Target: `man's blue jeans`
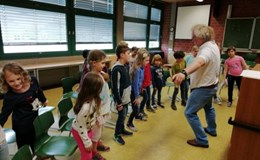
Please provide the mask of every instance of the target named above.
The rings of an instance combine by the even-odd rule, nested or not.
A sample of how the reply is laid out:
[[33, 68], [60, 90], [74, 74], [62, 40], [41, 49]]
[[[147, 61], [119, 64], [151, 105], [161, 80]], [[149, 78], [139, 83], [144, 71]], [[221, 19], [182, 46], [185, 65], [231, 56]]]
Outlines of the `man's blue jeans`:
[[204, 108], [207, 124], [207, 130], [211, 133], [216, 133], [216, 117], [215, 110], [212, 105], [212, 97], [216, 94], [217, 90], [217, 84], [215, 87], [211, 88], [197, 88], [192, 90], [188, 99], [185, 111], [185, 115], [196, 137], [196, 142], [200, 144], [208, 145], [208, 140], [203, 127], [202, 126], [199, 118], [197, 114], [197, 113], [200, 109]]

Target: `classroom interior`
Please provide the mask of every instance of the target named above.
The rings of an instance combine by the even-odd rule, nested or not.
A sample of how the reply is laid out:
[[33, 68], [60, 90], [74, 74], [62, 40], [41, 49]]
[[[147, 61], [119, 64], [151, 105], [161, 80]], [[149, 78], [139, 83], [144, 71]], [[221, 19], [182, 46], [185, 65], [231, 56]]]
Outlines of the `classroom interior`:
[[[206, 149], [194, 147], [187, 145], [186, 141], [195, 137], [184, 115], [185, 108], [178, 101], [177, 106], [177, 111], [172, 110], [170, 106], [173, 87], [164, 86], [162, 94], [162, 100], [166, 109], [158, 108], [155, 113], [146, 112], [148, 115], [148, 121], [134, 121], [138, 130], [133, 136], [124, 137], [126, 144], [122, 146], [116, 143], [113, 139], [114, 131], [112, 123], [107, 125], [104, 129], [102, 137], [103, 142], [111, 148], [109, 152], [100, 152], [102, 156], [109, 160], [133, 160], [137, 159], [166, 160], [170, 160], [174, 159], [179, 160], [230, 160], [229, 154], [232, 136], [233, 126], [228, 123], [230, 117], [235, 118], [239, 95], [238, 89], [235, 86], [234, 93], [234, 100], [231, 107], [227, 107], [227, 86], [218, 91], [218, 96], [222, 99], [222, 104], [213, 103], [216, 110], [217, 132], [217, 137], [208, 136], [210, 148]], [[204, 0], [204, 2], [198, 2], [191, 0], [145, 0], [141, 2], [137, 0], [128, 0], [127, 2], [148, 6], [149, 13], [154, 8], [161, 10], [161, 18], [159, 21], [141, 20], [137, 18], [124, 16], [124, 0], [114, 0], [114, 11], [113, 15], [96, 12], [82, 12], [85, 10], [72, 8], [74, 1], [70, 0], [65, 1], [67, 7], [52, 5], [40, 0], [28, 1], [23, 4], [18, 0], [0, 1], [0, 7], [9, 6], [16, 7], [33, 8], [46, 11], [50, 10], [63, 13], [74, 12], [66, 17], [68, 21], [76, 19], [72, 15], [76, 14], [108, 19], [112, 19], [113, 26], [112, 43], [110, 49], [103, 49], [107, 55], [107, 59], [106, 66], [110, 69], [117, 59], [114, 53], [116, 44], [125, 38], [125, 28], [124, 24], [128, 22], [134, 22], [143, 23], [149, 26], [154, 24], [160, 26], [160, 31], [157, 38], [158, 44], [156, 47], [150, 47], [149, 40], [150, 36], [146, 36], [142, 47], [146, 47], [151, 54], [163, 54], [165, 64], [174, 63], [174, 59], [172, 55], [174, 51], [182, 50], [189, 53], [193, 43], [191, 39], [177, 39], [174, 37], [177, 18], [178, 7], [202, 5], [210, 5], [209, 25], [215, 29], [216, 35], [216, 41], [223, 46], [225, 30], [225, 25], [227, 18], [260, 17], [260, 10], [258, 0]], [[63, 89], [61, 85], [61, 79], [68, 76], [78, 77], [78, 73], [82, 70], [82, 65], [84, 61], [81, 55], [83, 48], [77, 49], [76, 45], [77, 41], [74, 35], [68, 32], [68, 50], [55, 52], [50, 51], [42, 52], [35, 52], [27, 54], [21, 52], [5, 53], [3, 37], [2, 32], [0, 35], [0, 69], [6, 63], [13, 61], [19, 62], [33, 75], [37, 77], [49, 102], [49, 106], [56, 107], [52, 112], [55, 118], [55, 122], [48, 132], [52, 135], [56, 135], [69, 136], [69, 132], [60, 133], [58, 129], [59, 112], [57, 105], [63, 95]], [[259, 50], [238, 50], [238, 54], [244, 57], [250, 53], [256, 54], [254, 61], [255, 63], [251, 70], [260, 71], [260, 54]], [[67, 159], [76, 160], [80, 159], [80, 154], [78, 149], [70, 156], [63, 157], [58, 156], [54, 157], [59, 160]], [[260, 160], [260, 155], [257, 151], [257, 146], [249, 145], [253, 153], [249, 152], [240, 154], [254, 154], [253, 160]], [[259, 127], [260, 123], [257, 123], [258, 131], [254, 138], [250, 144], [260, 144]], [[10, 157], [13, 157], [17, 150], [15, 143], [9, 144]], [[199, 115], [203, 125], [206, 125], [204, 111], [200, 110]], [[112, 115], [111, 123], [116, 121], [117, 115], [114, 111], [113, 105], [111, 105]], [[255, 92], [248, 92], [259, 97], [259, 79], [256, 85]], [[12, 128], [11, 119], [11, 115], [3, 128]], [[67, 30], [75, 31], [75, 21], [73, 24], [68, 26]], [[4, 100], [0, 99], [0, 109], [2, 106]], [[135, 31], [128, 28], [131, 34]], [[224, 80], [220, 75], [220, 83]], [[259, 109], [253, 114], [258, 114]], [[147, 30], [145, 35], [150, 34]], [[78, 84], [73, 87], [74, 91]], [[70, 116], [74, 117], [71, 111]], [[169, 77], [168, 82], [172, 82]], [[260, 103], [258, 99], [256, 104]], [[223, 48], [224, 53], [226, 48]], [[71, 100], [75, 103], [74, 99]]]

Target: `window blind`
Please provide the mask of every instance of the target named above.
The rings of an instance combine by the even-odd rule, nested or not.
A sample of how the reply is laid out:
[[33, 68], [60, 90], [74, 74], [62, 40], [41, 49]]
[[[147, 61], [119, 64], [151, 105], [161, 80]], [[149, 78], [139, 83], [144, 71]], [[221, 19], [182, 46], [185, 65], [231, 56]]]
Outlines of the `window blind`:
[[76, 8], [88, 10], [93, 11], [105, 13], [109, 14], [113, 14], [113, 2], [114, 4], [113, 0], [75, 0], [74, 3], [74, 7]]
[[76, 15], [75, 20], [76, 18], [75, 26], [76, 24], [76, 50], [91, 49], [113, 49], [113, 48], [112, 41], [113, 43], [112, 35], [113, 31], [112, 26], [112, 20], [93, 17], [83, 16]]
[[157, 48], [159, 47], [160, 39], [160, 25], [156, 25], [152, 24], [150, 26], [150, 37], [149, 44], [149, 48]]
[[27, 9], [23, 8], [0, 5], [2, 37], [4, 46], [4, 53], [36, 52], [57, 51], [64, 51], [68, 50], [67, 46], [66, 21], [64, 13], [60, 13], [47, 11], [43, 11], [34, 9]]
[[66, 1], [64, 0], [32, 0], [30, 1], [35, 1], [45, 3], [58, 5], [65, 6], [66, 5]]
[[145, 47], [146, 37], [146, 24], [130, 22], [126, 22], [125, 20], [124, 25], [124, 40], [128, 42], [130, 47], [131, 46], [144, 47]]
[[128, 1], [124, 1], [124, 16], [126, 16], [136, 18], [143, 19], [147, 19], [148, 11], [148, 7], [146, 6], [135, 3], [130, 2]]
[[152, 8], [151, 9], [151, 20], [159, 22], [161, 21], [161, 10], [160, 9]]

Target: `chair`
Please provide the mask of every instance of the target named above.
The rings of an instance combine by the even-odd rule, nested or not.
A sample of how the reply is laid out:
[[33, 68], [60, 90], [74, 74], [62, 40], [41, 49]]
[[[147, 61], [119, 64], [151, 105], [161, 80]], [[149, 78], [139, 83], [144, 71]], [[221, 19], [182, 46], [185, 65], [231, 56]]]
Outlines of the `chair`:
[[29, 145], [25, 145], [21, 147], [16, 153], [13, 157], [12, 160], [31, 160], [33, 159], [33, 155], [30, 149]]
[[73, 91], [73, 87], [77, 82], [77, 80], [73, 77], [65, 77], [61, 79], [62, 86], [63, 90], [63, 97], [67, 97], [74, 98], [76, 99], [78, 94], [77, 92]]
[[16, 133], [14, 132], [15, 131], [10, 128], [5, 128], [3, 129], [6, 137], [6, 140], [7, 144], [15, 143], [16, 141]]
[[256, 64], [256, 62], [257, 54], [256, 54], [249, 53], [244, 56], [244, 57], [247, 65], [251, 68], [253, 68]]
[[35, 131], [35, 142], [34, 147], [35, 151], [35, 155], [42, 157], [47, 157], [54, 158], [54, 156], [70, 156], [74, 153], [77, 148], [77, 145], [73, 137], [61, 136], [50, 136], [48, 133], [49, 128], [53, 125], [54, 121], [54, 119], [53, 115], [51, 111], [48, 111], [36, 117], [33, 123]]
[[167, 95], [169, 95], [170, 87], [174, 87], [174, 83], [167, 80], [171, 75], [170, 76], [170, 71], [168, 70], [164, 70], [163, 73], [163, 77], [165, 81], [165, 86], [168, 87]]
[[59, 114], [60, 116], [58, 124], [59, 125], [59, 129], [62, 133], [64, 131], [68, 131], [70, 132], [69, 136], [71, 133], [71, 129], [72, 123], [74, 118], [69, 118], [68, 115], [69, 111], [73, 108], [73, 104], [72, 103], [71, 98], [62, 98], [58, 103]]
[[[163, 77], [165, 81], [165, 86], [168, 87], [167, 95], [171, 98], [172, 98], [169, 94], [170, 88], [175, 86], [173, 82], [171, 81], [166, 80], [170, 77], [171, 77], [171, 75], [169, 70], [164, 70], [163, 73]], [[180, 102], [178, 101], [182, 100], [178, 97], [176, 97], [176, 101]]]
[[44, 107], [40, 107], [38, 111], [38, 115], [40, 115], [48, 111], [52, 111], [56, 108], [52, 106], [46, 106]]

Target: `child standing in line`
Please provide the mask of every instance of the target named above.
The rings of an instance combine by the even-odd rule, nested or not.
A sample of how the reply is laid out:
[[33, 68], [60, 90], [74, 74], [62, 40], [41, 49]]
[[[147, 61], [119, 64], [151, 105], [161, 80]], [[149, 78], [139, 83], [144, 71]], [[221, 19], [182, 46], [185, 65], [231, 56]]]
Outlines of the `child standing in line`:
[[[175, 88], [173, 94], [171, 103], [171, 107], [173, 110], [177, 110], [177, 108], [175, 104], [176, 98], [178, 94], [179, 90], [179, 86], [181, 90], [181, 96], [182, 102], [181, 100], [181, 105], [186, 106], [187, 97], [186, 92], [187, 94], [186, 84], [186, 80], [184, 80], [180, 85], [180, 86], [175, 84]], [[186, 63], [184, 59], [185, 53], [182, 51], [178, 51], [174, 53], [174, 57], [176, 60], [175, 64], [172, 67], [172, 75], [179, 73], [186, 67]]]
[[128, 104], [130, 103], [131, 85], [129, 71], [129, 65], [128, 65], [130, 57], [130, 50], [127, 43], [123, 41], [122, 41], [117, 45], [116, 49], [116, 53], [118, 60], [114, 65], [112, 68], [111, 73], [111, 86], [112, 92], [116, 106], [118, 112], [118, 116], [115, 128], [114, 140], [118, 143], [124, 146], [125, 142], [121, 135], [132, 135], [133, 133], [126, 130], [124, 125], [126, 114], [127, 116], [128, 108]]
[[30, 76], [28, 72], [22, 68], [22, 66], [17, 63], [9, 63], [3, 66], [0, 81], [0, 88], [3, 94], [4, 92], [3, 101], [3, 105], [2, 110], [0, 114], [0, 125], [3, 126], [7, 120], [10, 114], [12, 113], [12, 127], [16, 134], [16, 141], [19, 148], [27, 144], [29, 145], [34, 153], [35, 132], [33, 124], [34, 119], [38, 116], [38, 110], [40, 106], [46, 106], [48, 102], [43, 92], [38, 83], [38, 80], [34, 77]]
[[[190, 53], [184, 57], [186, 63], [186, 67], [188, 67], [191, 63], [192, 65], [192, 63], [195, 59], [199, 51], [199, 47], [196, 45], [194, 45], [191, 50], [191, 53]], [[187, 95], [186, 99], [188, 99], [188, 92], [190, 84], [190, 76], [187, 76], [186, 83], [186, 95]]]
[[136, 119], [144, 120], [142, 121], [147, 121], [147, 115], [144, 111], [145, 104], [146, 106], [147, 111], [155, 113], [155, 111], [151, 106], [151, 102], [150, 104], [151, 98], [150, 100], [151, 94], [150, 87], [152, 79], [151, 72], [151, 67], [149, 61], [144, 67], [144, 78], [142, 82], [141, 93], [141, 94], [143, 98], [140, 105], [140, 108], [138, 116], [137, 115]]
[[157, 91], [157, 104], [162, 108], [164, 108], [164, 105], [162, 105], [161, 100], [161, 93], [162, 89], [165, 85], [165, 81], [163, 77], [163, 69], [161, 65], [162, 65], [162, 59], [160, 55], [159, 54], [155, 54], [152, 60], [152, 70], [151, 68], [152, 78], [153, 89], [152, 96], [152, 106], [155, 106], [155, 96]]
[[137, 54], [137, 58], [132, 67], [130, 70], [130, 75], [132, 82], [131, 100], [132, 110], [133, 110], [128, 120], [127, 126], [130, 130], [135, 131], [137, 131], [133, 123], [133, 119], [137, 116], [139, 107], [138, 108], [139, 102], [139, 97], [143, 80], [144, 78], [144, 67], [149, 61], [149, 54], [147, 50], [143, 48], [139, 48]]
[[97, 125], [100, 125], [97, 119], [101, 114], [100, 115], [101, 109], [101, 101], [100, 94], [102, 90], [103, 84], [104, 82], [101, 76], [93, 72], [88, 72], [85, 76], [83, 80], [82, 87], [79, 92], [74, 109], [76, 116], [72, 124], [72, 133], [74, 138], [78, 145], [81, 155], [81, 160], [92, 160], [93, 144], [91, 139], [93, 134], [93, 127]]
[[134, 46], [133, 46], [131, 50], [131, 56], [129, 62], [130, 67], [132, 67], [133, 64], [136, 59], [138, 48]]
[[[92, 139], [93, 143], [93, 159], [100, 159], [98, 160], [104, 159], [101, 155], [97, 153], [97, 146], [102, 134], [102, 130], [103, 126], [110, 118], [110, 92], [108, 84], [104, 79], [102, 76], [101, 72], [105, 65], [106, 55], [103, 51], [99, 50], [91, 50], [89, 53], [88, 57], [88, 61], [90, 72], [93, 72], [97, 74], [101, 77], [103, 81], [103, 85], [102, 90], [100, 94], [101, 100], [101, 108], [100, 115], [97, 120], [98, 120], [99, 125], [94, 126], [93, 129], [93, 135]], [[102, 145], [104, 146], [105, 151], [108, 151], [110, 147]]]
[[[226, 77], [227, 76], [228, 94], [228, 101], [227, 106], [230, 107], [231, 107], [232, 103], [233, 95], [234, 81], [235, 83], [235, 80], [238, 87], [238, 91], [240, 88], [240, 86], [242, 78], [243, 77], [239, 75], [242, 73], [243, 69], [247, 69], [248, 67], [243, 58], [243, 57], [235, 55], [236, 51], [235, 47], [231, 46], [232, 47], [229, 47], [227, 51], [229, 56], [228, 60], [227, 58], [224, 65], [224, 76], [222, 77]], [[226, 81], [224, 81], [225, 83], [226, 85]]]

